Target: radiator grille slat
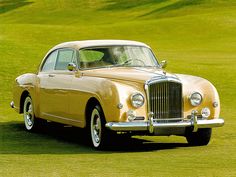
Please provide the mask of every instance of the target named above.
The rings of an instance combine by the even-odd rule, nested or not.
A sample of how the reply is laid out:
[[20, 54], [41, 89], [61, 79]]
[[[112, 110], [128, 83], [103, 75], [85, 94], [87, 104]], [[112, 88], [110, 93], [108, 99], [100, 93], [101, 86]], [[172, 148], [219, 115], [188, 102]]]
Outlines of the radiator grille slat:
[[157, 119], [173, 118], [173, 119], [173, 121], [177, 119], [174, 119], [175, 118], [181, 118], [182, 116], [182, 87], [181, 83], [169, 82], [162, 82], [160, 83], [156, 83], [149, 85], [149, 89], [150, 111], [154, 113], [154, 118]]

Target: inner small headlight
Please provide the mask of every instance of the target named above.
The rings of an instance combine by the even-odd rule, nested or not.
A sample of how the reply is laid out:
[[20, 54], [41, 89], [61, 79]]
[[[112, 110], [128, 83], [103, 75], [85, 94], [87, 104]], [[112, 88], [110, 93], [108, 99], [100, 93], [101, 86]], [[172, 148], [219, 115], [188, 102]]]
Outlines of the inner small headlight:
[[144, 96], [140, 93], [135, 93], [131, 95], [131, 103], [133, 107], [137, 108], [141, 107], [144, 103]]
[[191, 94], [189, 98], [190, 102], [192, 106], [199, 106], [201, 104], [202, 100], [202, 96], [199, 92], [195, 92]]

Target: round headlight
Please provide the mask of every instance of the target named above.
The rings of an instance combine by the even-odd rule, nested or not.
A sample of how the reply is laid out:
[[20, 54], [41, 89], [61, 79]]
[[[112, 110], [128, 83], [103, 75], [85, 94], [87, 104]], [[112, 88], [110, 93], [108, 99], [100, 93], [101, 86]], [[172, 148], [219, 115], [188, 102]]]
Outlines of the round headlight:
[[199, 92], [195, 92], [191, 94], [189, 98], [190, 102], [192, 106], [199, 106], [201, 104], [202, 100], [202, 96]]
[[133, 107], [137, 108], [141, 107], [144, 103], [144, 96], [140, 93], [135, 93], [131, 95], [131, 103]]

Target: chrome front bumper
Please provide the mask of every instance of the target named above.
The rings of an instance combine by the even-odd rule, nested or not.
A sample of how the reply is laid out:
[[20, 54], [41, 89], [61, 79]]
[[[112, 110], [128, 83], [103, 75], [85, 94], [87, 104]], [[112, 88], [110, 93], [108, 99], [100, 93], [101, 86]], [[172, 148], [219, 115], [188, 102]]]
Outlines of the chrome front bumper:
[[224, 119], [220, 118], [208, 120], [198, 120], [195, 112], [193, 112], [191, 116], [191, 119], [187, 120], [182, 120], [177, 122], [167, 123], [163, 123], [155, 121], [156, 120], [151, 117], [147, 122], [110, 122], [106, 123], [106, 127], [111, 130], [116, 131], [149, 131], [149, 133], [153, 133], [154, 131], [154, 129], [158, 129], [165, 128], [165, 129], [182, 128], [192, 127], [192, 131], [195, 132], [200, 128], [207, 128], [220, 127], [224, 125]]

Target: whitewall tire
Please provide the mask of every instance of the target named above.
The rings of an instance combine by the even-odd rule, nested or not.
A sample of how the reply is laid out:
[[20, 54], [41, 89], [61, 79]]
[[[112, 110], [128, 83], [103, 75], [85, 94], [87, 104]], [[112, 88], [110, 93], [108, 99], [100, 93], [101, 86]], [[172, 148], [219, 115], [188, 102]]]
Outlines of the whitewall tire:
[[106, 138], [107, 132], [107, 131], [105, 127], [105, 120], [104, 115], [100, 106], [98, 104], [91, 109], [90, 116], [90, 132], [91, 142], [94, 148], [98, 149], [102, 149], [106, 143], [107, 141], [107, 136]]
[[35, 128], [35, 120], [34, 109], [32, 100], [30, 96], [27, 96], [25, 99], [23, 109], [23, 116], [26, 130], [31, 131]]

